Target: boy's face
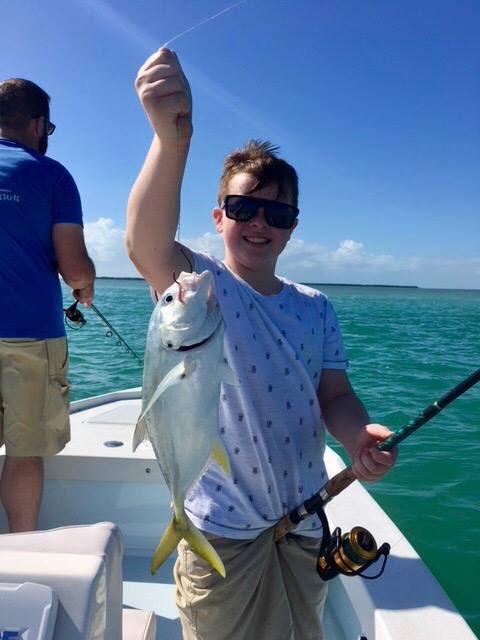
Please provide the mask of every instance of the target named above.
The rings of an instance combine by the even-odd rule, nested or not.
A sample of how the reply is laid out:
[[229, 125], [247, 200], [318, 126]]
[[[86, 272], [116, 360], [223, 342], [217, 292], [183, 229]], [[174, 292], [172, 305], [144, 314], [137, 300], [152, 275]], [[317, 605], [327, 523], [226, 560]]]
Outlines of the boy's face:
[[[224, 210], [215, 207], [213, 214], [217, 231], [223, 235], [225, 247], [225, 262], [231, 266], [238, 263], [247, 268], [258, 269], [275, 266], [278, 257], [284, 249], [297, 223], [296, 219], [291, 229], [282, 229], [270, 226], [265, 219], [262, 207], [251, 220], [244, 222], [239, 222], [226, 217]], [[278, 198], [278, 189], [276, 185], [269, 185], [259, 190], [251, 191], [257, 181], [249, 173], [241, 173], [232, 177], [228, 184], [226, 195], [246, 195], [250, 197], [282, 202], [286, 204], [293, 204], [290, 198]]]

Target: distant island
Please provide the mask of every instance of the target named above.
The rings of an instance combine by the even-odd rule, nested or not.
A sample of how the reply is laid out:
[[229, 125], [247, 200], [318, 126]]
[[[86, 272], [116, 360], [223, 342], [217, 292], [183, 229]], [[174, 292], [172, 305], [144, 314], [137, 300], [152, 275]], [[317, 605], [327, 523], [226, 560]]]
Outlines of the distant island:
[[400, 288], [415, 289], [419, 289], [420, 287], [416, 285], [403, 285], [369, 284], [347, 283], [325, 283], [303, 282], [299, 283], [307, 286], [326, 286], [349, 287], [365, 287], [388, 288]]
[[96, 280], [104, 279], [111, 280], [137, 280], [142, 281], [145, 279], [141, 277], [116, 276], [96, 276]]
[[[328, 283], [306, 282], [299, 283], [308, 286], [326, 286], [349, 287], [365, 287], [388, 288], [396, 288], [419, 289], [420, 287], [416, 285], [397, 285], [375, 284], [342, 283]], [[144, 279], [140, 277], [132, 277], [124, 276], [126, 277], [110, 276], [97, 276], [96, 280], [132, 280], [143, 281]]]

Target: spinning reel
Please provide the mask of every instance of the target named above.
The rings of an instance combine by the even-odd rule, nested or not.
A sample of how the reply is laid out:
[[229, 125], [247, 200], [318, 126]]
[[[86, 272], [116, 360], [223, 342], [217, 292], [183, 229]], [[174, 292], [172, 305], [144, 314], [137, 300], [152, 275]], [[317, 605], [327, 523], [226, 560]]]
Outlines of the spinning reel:
[[[322, 507], [317, 512], [323, 527], [323, 534], [317, 562], [317, 571], [323, 581], [327, 581], [340, 574], [347, 576], [360, 576], [366, 579], [375, 579], [381, 576], [385, 568], [387, 557], [390, 551], [390, 544], [384, 543], [378, 549], [375, 539], [368, 530], [360, 526], [353, 527], [351, 531], [342, 535], [341, 529], [337, 527], [331, 535], [327, 517]], [[380, 570], [376, 575], [370, 576], [364, 575], [364, 571], [379, 560], [380, 556], [384, 556], [383, 563]]]
[[64, 308], [65, 322], [70, 328], [74, 328], [78, 329], [82, 327], [86, 324], [86, 320], [82, 312], [77, 308], [78, 304], [78, 299], [72, 305], [67, 308]]

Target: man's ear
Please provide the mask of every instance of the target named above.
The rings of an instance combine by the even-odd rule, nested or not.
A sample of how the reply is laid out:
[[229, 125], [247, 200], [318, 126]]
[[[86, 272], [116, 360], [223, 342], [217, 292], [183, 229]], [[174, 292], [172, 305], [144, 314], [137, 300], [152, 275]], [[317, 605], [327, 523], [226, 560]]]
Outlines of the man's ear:
[[29, 130], [36, 138], [40, 138], [42, 136], [44, 128], [46, 124], [44, 116], [40, 116], [35, 118], [31, 118], [29, 125]]
[[223, 209], [219, 208], [220, 207], [215, 207], [212, 212], [212, 214], [217, 232], [221, 234], [223, 231], [223, 213], [224, 215]]

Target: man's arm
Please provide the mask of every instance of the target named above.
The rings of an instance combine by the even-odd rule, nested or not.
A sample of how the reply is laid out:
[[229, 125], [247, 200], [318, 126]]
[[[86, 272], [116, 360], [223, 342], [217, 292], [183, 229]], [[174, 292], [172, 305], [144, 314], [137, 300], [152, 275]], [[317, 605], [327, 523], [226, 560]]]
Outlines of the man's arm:
[[368, 481], [374, 481], [380, 479], [393, 465], [397, 456], [396, 447], [389, 452], [381, 452], [375, 446], [377, 442], [385, 440], [392, 433], [387, 427], [377, 424], [371, 424], [367, 411], [353, 390], [346, 373], [342, 370], [323, 369], [321, 377], [318, 394], [322, 416], [329, 431], [342, 445], [350, 457], [353, 471], [359, 480]]
[[129, 256], [140, 273], [155, 290], [161, 292], [171, 285], [173, 273], [190, 270], [186, 255], [191, 258], [190, 252], [175, 241], [180, 209], [180, 191], [192, 133], [192, 106], [190, 88], [176, 55], [167, 49], [160, 49], [150, 57], [140, 69], [136, 82], [136, 89], [154, 132], [154, 138], [144, 164], [132, 189], [128, 203], [126, 245]]
[[57, 268], [64, 281], [73, 289], [74, 297], [82, 303], [90, 306], [93, 299], [93, 285], [95, 277], [95, 267], [87, 252], [84, 239], [83, 229], [80, 224], [66, 223], [55, 223], [52, 230], [52, 239], [57, 261]]

